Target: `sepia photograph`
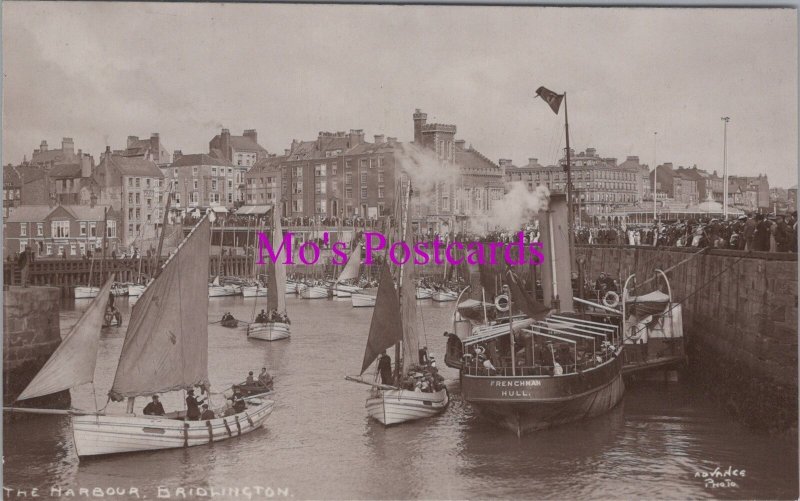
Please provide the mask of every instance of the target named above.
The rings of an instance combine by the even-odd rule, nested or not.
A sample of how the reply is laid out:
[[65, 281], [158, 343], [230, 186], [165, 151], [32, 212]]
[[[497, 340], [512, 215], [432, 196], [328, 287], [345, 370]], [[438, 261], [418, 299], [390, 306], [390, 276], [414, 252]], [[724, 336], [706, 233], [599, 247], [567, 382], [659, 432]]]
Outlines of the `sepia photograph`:
[[798, 499], [798, 448], [798, 11], [793, 7], [759, 8], [299, 3], [21, 2], [2, 2], [3, 336], [2, 499], [312, 499], [329, 500], [650, 499]]

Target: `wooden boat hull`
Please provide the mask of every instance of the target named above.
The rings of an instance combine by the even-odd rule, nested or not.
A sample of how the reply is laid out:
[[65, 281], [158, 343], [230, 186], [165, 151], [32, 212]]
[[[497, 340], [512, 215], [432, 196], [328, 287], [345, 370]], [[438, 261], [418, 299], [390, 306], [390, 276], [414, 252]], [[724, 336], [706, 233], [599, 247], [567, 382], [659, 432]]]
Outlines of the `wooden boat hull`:
[[221, 326], [223, 327], [230, 328], [234, 328], [238, 327], [238, 320], [234, 318], [235, 319], [225, 320], [221, 321]]
[[270, 400], [249, 400], [248, 407], [244, 412], [226, 417], [221, 417], [205, 421], [185, 421], [163, 417], [123, 415], [119, 416], [101, 415], [72, 416], [73, 435], [78, 457], [84, 457], [195, 446], [207, 444], [243, 435], [261, 427], [273, 408], [274, 402]]
[[254, 323], [250, 325], [247, 334], [250, 338], [269, 341], [275, 341], [288, 338], [290, 337], [290, 324], [271, 322], [269, 323]]
[[417, 287], [416, 290], [416, 299], [420, 299], [420, 300], [432, 298], [434, 291], [431, 289], [421, 287]]
[[100, 288], [98, 287], [76, 286], [74, 290], [74, 295], [75, 299], [84, 299], [95, 298], [99, 294]]
[[624, 394], [624, 384], [621, 371], [622, 356], [618, 356], [591, 371], [555, 376], [473, 376], [462, 372], [461, 386], [464, 399], [476, 408], [482, 417], [514, 432], [519, 435], [599, 415], [608, 411], [618, 404]]
[[458, 297], [458, 293], [451, 291], [434, 291], [431, 297], [433, 301], [440, 302], [449, 302], [456, 301]]
[[360, 288], [356, 286], [339, 284], [332, 287], [334, 297], [347, 298], [351, 297], [352, 293], [360, 290]]
[[238, 288], [231, 286], [218, 286], [210, 285], [208, 291], [209, 297], [218, 297], [233, 296], [238, 293]]
[[267, 290], [265, 287], [257, 286], [246, 286], [242, 288], [242, 295], [245, 297], [267, 297]]
[[285, 285], [285, 293], [288, 294], [297, 294], [298, 290], [298, 283], [294, 282], [287, 281]]
[[320, 299], [328, 297], [328, 288], [321, 286], [307, 286], [300, 290], [299, 294], [302, 299]]
[[133, 297], [139, 296], [143, 293], [145, 289], [145, 285], [128, 285], [128, 296], [135, 296]]
[[354, 292], [350, 294], [353, 307], [374, 307], [376, 303], [376, 296], [374, 295]]
[[442, 412], [449, 403], [449, 397], [446, 389], [431, 393], [410, 391], [411, 390], [391, 390], [375, 389], [371, 391], [371, 396], [367, 399], [366, 406], [369, 416], [387, 426], [398, 424], [409, 421], [430, 417]]

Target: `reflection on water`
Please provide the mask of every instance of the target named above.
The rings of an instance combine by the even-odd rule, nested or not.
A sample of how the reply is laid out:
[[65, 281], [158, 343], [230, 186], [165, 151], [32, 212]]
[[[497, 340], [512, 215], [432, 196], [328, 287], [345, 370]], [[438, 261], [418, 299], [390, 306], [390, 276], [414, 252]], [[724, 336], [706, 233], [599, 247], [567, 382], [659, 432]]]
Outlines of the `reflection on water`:
[[[350, 499], [377, 498], [687, 498], [796, 498], [797, 471], [796, 448], [794, 439], [756, 435], [731, 422], [720, 410], [679, 383], [642, 382], [628, 387], [623, 404], [598, 418], [532, 434], [520, 439], [477, 418], [459, 396], [458, 372], [442, 367], [452, 398], [448, 411], [434, 418], [387, 429], [366, 417], [366, 387], [344, 381], [343, 375], [358, 373], [372, 310], [351, 308], [349, 301], [288, 299], [293, 324], [291, 340], [272, 343], [248, 340], [243, 329], [226, 329], [215, 323], [209, 327], [210, 378], [217, 392], [265, 365], [275, 377], [275, 409], [263, 429], [241, 438], [193, 448], [127, 455], [77, 462], [68, 419], [42, 415], [8, 424], [4, 436], [6, 487], [134, 487], [154, 498], [159, 486], [227, 487], [260, 486], [289, 489], [296, 498]], [[125, 326], [103, 331], [96, 373], [97, 406], [103, 408], [112, 381], [130, 311], [129, 299], [118, 299]], [[422, 302], [427, 344], [442, 361], [453, 304]], [[264, 299], [211, 298], [209, 321], [216, 322], [226, 310], [240, 319], [251, 320]], [[735, 489], [708, 489], [694, 473], [719, 467], [745, 469], [746, 475]], [[61, 317], [63, 332], [75, 323], [88, 302], [66, 305]], [[94, 409], [90, 385], [73, 390], [73, 406]], [[180, 405], [181, 393], [162, 398], [168, 411]], [[122, 410], [122, 403], [108, 406]]]

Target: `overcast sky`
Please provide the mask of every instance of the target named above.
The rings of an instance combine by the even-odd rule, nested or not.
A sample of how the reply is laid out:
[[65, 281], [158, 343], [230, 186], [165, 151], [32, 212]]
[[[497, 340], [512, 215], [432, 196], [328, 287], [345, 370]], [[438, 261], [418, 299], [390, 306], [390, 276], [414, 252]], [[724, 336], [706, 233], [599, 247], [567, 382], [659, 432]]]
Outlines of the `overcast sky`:
[[249, 128], [257, 129], [260, 143], [271, 152], [282, 152], [293, 139], [314, 139], [319, 131], [363, 129], [369, 138], [378, 133], [413, 140], [412, 113], [421, 107], [432, 121], [457, 124], [459, 136], [491, 159], [511, 158], [517, 166], [536, 156], [542, 164], [555, 163], [563, 146], [563, 114], [557, 118], [543, 101], [531, 99], [539, 85], [568, 94], [572, 145], [577, 151], [594, 146], [600, 155], [620, 158], [637, 154], [644, 163], [666, 162], [722, 171], [723, 160], [723, 116], [728, 115], [729, 174], [768, 173], [772, 186], [794, 186], [797, 176], [797, 31], [795, 11], [771, 9], [747, 10], [623, 9], [499, 7], [174, 4], [3, 2], [3, 163], [19, 162], [44, 140], [54, 149], [65, 135], [97, 159], [106, 146], [123, 149], [127, 135], [147, 136], [158, 131], [166, 148], [191, 153], [208, 152], [208, 141], [224, 126], [236, 135]]

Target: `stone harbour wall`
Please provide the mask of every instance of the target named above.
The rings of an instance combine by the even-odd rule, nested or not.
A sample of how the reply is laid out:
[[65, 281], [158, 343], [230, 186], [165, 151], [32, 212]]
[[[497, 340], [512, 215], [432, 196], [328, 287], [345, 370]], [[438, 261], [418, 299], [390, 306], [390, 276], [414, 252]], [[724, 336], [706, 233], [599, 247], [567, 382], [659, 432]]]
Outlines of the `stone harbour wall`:
[[[13, 286], [5, 288], [3, 296], [4, 307], [3, 328], [3, 365], [4, 405], [11, 405], [45, 363], [61, 342], [59, 320], [60, 302], [60, 290], [55, 287], [20, 287]], [[51, 395], [39, 397], [14, 404], [18, 406], [54, 408], [67, 408], [70, 404], [70, 394], [68, 390]]]
[[[692, 258], [668, 273], [674, 301], [682, 302], [685, 335], [689, 360], [689, 378], [701, 385], [732, 413], [752, 427], [774, 430], [783, 430], [797, 426], [798, 358], [798, 275], [796, 254], [707, 250], [695, 256], [699, 249], [607, 246], [580, 246], [577, 254], [585, 256], [584, 270], [593, 281], [602, 270], [622, 283], [633, 272], [639, 283], [654, 276], [656, 268], [665, 270], [687, 259]], [[650, 282], [634, 292], [640, 295], [654, 290], [655, 282]]]

